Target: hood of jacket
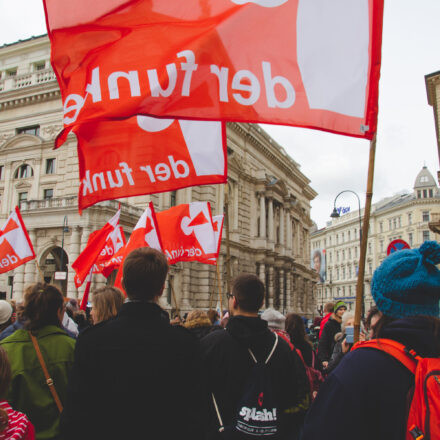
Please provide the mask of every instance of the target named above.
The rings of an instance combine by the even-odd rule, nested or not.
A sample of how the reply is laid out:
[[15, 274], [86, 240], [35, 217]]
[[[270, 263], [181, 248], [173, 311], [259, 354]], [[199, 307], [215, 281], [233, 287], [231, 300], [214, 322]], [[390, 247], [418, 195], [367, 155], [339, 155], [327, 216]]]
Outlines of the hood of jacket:
[[423, 357], [436, 357], [440, 356], [440, 339], [435, 337], [432, 321], [428, 318], [420, 316], [409, 317], [396, 320], [384, 327], [381, 334], [381, 337], [391, 339], [401, 343], [410, 348], [414, 349], [416, 353]]
[[267, 321], [263, 320], [259, 317], [235, 316], [230, 318], [226, 327], [232, 336], [243, 345], [247, 347], [257, 344], [261, 339], [261, 338], [269, 332]]

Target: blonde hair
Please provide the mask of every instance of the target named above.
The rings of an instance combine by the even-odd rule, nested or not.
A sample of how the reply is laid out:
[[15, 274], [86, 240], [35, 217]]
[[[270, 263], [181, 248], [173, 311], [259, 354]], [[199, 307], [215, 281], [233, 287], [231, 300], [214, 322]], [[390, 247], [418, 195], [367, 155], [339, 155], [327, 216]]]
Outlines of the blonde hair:
[[93, 310], [93, 314], [94, 324], [110, 319], [116, 316], [119, 310], [122, 306], [124, 302], [125, 298], [123, 294], [119, 289], [112, 286], [105, 286], [93, 292], [92, 300]]

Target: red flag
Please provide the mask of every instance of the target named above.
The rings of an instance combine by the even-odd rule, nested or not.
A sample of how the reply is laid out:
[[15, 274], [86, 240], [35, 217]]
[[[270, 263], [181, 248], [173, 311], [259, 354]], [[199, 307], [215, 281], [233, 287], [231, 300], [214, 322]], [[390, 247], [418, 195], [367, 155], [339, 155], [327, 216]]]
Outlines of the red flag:
[[213, 225], [215, 237], [215, 240], [217, 244], [217, 248], [216, 255], [215, 257], [208, 260], [210, 264], [216, 264], [219, 255], [221, 244], [222, 232], [224, 219], [224, 215], [222, 214], [223, 215], [214, 216], [212, 220], [213, 220]]
[[179, 205], [157, 214], [158, 225], [161, 232], [162, 241], [164, 253], [167, 255], [169, 263], [174, 264], [179, 261], [196, 261], [213, 264], [207, 260], [216, 256], [217, 248], [217, 244], [213, 227], [210, 205], [208, 202], [194, 202], [192, 203]]
[[91, 269], [87, 277], [86, 281], [86, 287], [84, 291], [80, 306], [80, 309], [85, 311], [87, 307], [90, 289], [91, 287], [91, 283], [92, 279], [93, 269]]
[[3, 226], [0, 230], [0, 273], [5, 273], [35, 258], [35, 253], [20, 213], [17, 206], [10, 215]]
[[[154, 211], [154, 207], [151, 201], [148, 206], [138, 221], [125, 247], [120, 250], [121, 254], [118, 256], [122, 257], [119, 266], [120, 270], [118, 272], [114, 285], [122, 289], [121, 281], [122, 277], [122, 272], [121, 268], [125, 257], [133, 250], [142, 247], [150, 247], [162, 251], [161, 237], [157, 224], [156, 216]], [[110, 263], [114, 269], [118, 263], [115, 260]], [[107, 273], [110, 267], [106, 269], [106, 273]]]
[[175, 120], [152, 118], [144, 116], [137, 116], [124, 121], [103, 121], [96, 123], [89, 123], [78, 126], [74, 130], [78, 138], [78, 150], [80, 183], [78, 201], [80, 211], [100, 201], [105, 200], [174, 190], [195, 185], [226, 183], [227, 172], [225, 124], [218, 122]]
[[72, 264], [72, 268], [76, 271], [75, 280], [75, 284], [77, 288], [82, 285], [89, 272], [92, 268], [105, 246], [110, 235], [118, 227], [120, 212], [120, 208], [115, 215], [98, 231], [94, 235], [88, 242], [86, 247]]
[[172, 118], [273, 123], [306, 127], [371, 139], [376, 130], [382, 35], [383, 0], [342, 0], [337, 2], [318, 0], [187, 0], [113, 0], [94, 2], [86, 0], [44, 0], [46, 19], [52, 50], [52, 65], [57, 76], [63, 100], [65, 129], [57, 141], [57, 147], [64, 141], [70, 129], [76, 124], [99, 119], [120, 119], [140, 114]]

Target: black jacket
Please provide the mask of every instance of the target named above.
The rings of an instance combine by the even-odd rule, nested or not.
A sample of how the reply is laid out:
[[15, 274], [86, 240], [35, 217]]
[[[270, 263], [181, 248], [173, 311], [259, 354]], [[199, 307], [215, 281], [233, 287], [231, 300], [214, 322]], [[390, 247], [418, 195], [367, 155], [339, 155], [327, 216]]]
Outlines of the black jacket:
[[198, 341], [185, 328], [170, 325], [166, 315], [157, 304], [130, 302], [124, 304], [116, 318], [86, 330], [79, 336], [76, 348], [73, 372], [69, 385], [68, 397], [62, 417], [63, 439], [105, 439], [146, 438], [172, 440], [179, 438], [201, 439], [203, 435], [203, 423], [205, 419], [202, 409], [205, 404], [202, 383], [202, 364]]
[[341, 332], [341, 323], [335, 320], [333, 314], [325, 325], [319, 342], [318, 351], [318, 358], [320, 362], [329, 361], [331, 357], [335, 343], [334, 336], [339, 332]]
[[[230, 318], [226, 330], [213, 332], [206, 336], [201, 341], [208, 378], [208, 389], [215, 395], [224, 424], [230, 424], [235, 413], [243, 391], [247, 376], [254, 364], [247, 349], [251, 349], [258, 361], [265, 359], [273, 346], [275, 335], [267, 328], [267, 322], [258, 318], [237, 316]], [[309, 386], [303, 365], [296, 352], [291, 350], [288, 344], [279, 337], [278, 345], [270, 361], [273, 384], [282, 407], [291, 413], [283, 416], [282, 425], [283, 432], [293, 433], [303, 424], [304, 412], [308, 406], [308, 398]], [[211, 399], [209, 406], [208, 427], [208, 440], [217, 438], [219, 425]]]
[[[370, 348], [361, 348], [345, 355], [340, 363], [322, 385], [305, 421], [302, 440], [314, 440], [322, 438], [344, 440], [371, 440], [400, 440], [405, 438], [407, 394], [414, 381], [414, 377], [406, 367], [386, 353]], [[413, 349], [420, 355], [426, 357], [440, 357], [440, 340], [435, 337], [431, 323], [424, 317], [414, 317], [394, 321], [385, 328], [381, 337], [395, 340]]]

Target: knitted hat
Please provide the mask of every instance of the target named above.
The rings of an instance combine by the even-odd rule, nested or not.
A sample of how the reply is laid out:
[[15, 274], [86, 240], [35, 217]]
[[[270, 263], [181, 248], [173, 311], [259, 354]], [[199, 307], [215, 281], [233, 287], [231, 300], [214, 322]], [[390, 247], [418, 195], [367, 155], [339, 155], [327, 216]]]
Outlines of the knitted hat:
[[272, 308], [268, 308], [262, 313], [261, 318], [266, 321], [268, 322], [268, 326], [272, 328], [283, 330], [285, 329], [285, 321], [286, 319], [284, 315]]
[[0, 300], [0, 325], [5, 323], [10, 319], [13, 312], [13, 310], [12, 306], [8, 302], [4, 300]]
[[420, 248], [397, 251], [388, 256], [376, 270], [373, 276], [371, 287], [371, 292], [378, 308], [385, 315], [396, 318], [408, 316], [424, 315], [438, 317], [439, 313], [440, 287], [440, 272], [435, 265], [440, 263], [440, 245], [434, 241], [425, 241]]
[[344, 307], [347, 309], [347, 306], [345, 302], [341, 300], [342, 301], [337, 301], [335, 304], [334, 308], [334, 312], [336, 312], [339, 308]]

